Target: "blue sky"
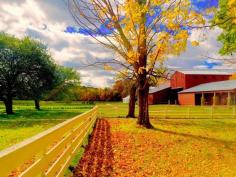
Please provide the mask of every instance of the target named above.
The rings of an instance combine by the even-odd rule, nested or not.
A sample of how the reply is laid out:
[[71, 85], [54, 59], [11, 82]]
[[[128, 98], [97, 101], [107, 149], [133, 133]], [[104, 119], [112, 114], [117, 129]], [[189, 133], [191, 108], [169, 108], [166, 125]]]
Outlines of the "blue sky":
[[[0, 31], [2, 31], [21, 37], [28, 35], [34, 38], [36, 38], [47, 44], [50, 49], [50, 51], [57, 63], [59, 64], [76, 68], [81, 74], [83, 84], [98, 87], [102, 87], [109, 86], [114, 81], [113, 77], [114, 73], [106, 71], [98, 67], [82, 67], [93, 62], [97, 58], [104, 60], [112, 58], [115, 54], [105, 49], [88, 36], [76, 33], [65, 33], [65, 30], [68, 26], [77, 27], [66, 6], [66, 0], [45, 0], [41, 1], [35, 0], [8, 0], [10, 1], [0, 0]], [[201, 37], [206, 39], [200, 42], [200, 46], [196, 47], [192, 47], [189, 41], [187, 51], [180, 56], [171, 58], [166, 62], [167, 66], [174, 68], [216, 68], [229, 67], [227, 66], [222, 66], [217, 62], [209, 61], [206, 56], [218, 57], [217, 51], [220, 45], [215, 39], [220, 32], [219, 28], [214, 30], [197, 30], [193, 31], [190, 40], [199, 40]], [[216, 3], [214, 0], [210, 2]], [[202, 0], [197, 1], [201, 3]]]

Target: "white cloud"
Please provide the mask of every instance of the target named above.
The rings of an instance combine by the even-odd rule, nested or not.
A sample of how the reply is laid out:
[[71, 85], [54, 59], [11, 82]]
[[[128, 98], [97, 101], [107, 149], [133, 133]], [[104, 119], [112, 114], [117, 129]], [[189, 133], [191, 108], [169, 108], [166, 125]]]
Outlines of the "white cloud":
[[[62, 1], [58, 1], [51, 0], [45, 1], [27, 0], [19, 2], [15, 0], [16, 1], [4, 1], [0, 0], [0, 31], [3, 31], [19, 37], [23, 37], [27, 35], [35, 38], [40, 40], [49, 46], [50, 51], [57, 63], [62, 64], [66, 64], [72, 66], [74, 66], [69, 63], [76, 63], [77, 68], [80, 64], [85, 65], [89, 63], [92, 63], [95, 58], [109, 58], [113, 57], [112, 53], [106, 50], [102, 47], [98, 45], [95, 41], [88, 37], [81, 34], [73, 34], [65, 33], [64, 31], [67, 26], [72, 24], [73, 20], [67, 10], [66, 4]], [[106, 87], [110, 83], [112, 76], [107, 76], [102, 72], [96, 74], [97, 70], [91, 71], [91, 68], [87, 70], [81, 71], [82, 81], [84, 84], [91, 85], [99, 87]]]
[[108, 76], [107, 77], [104, 73], [104, 76], [98, 75], [97, 76], [97, 71], [91, 70], [81, 70], [79, 71], [82, 77], [82, 82], [87, 85], [91, 85], [97, 87], [109, 87], [114, 81], [113, 82], [114, 78], [112, 75]]
[[[218, 54], [218, 51], [221, 46], [221, 44], [217, 41], [217, 37], [221, 32], [222, 31], [218, 28], [214, 28], [216, 29], [200, 29], [192, 31], [192, 33], [188, 41], [188, 45], [186, 51], [179, 56], [178, 57], [174, 57], [170, 59], [167, 61], [167, 65], [171, 67], [177, 67], [179, 66], [183, 68], [201, 68], [206, 66], [202, 64], [205, 61], [209, 61], [209, 57], [216, 58], [221, 58], [223, 57]], [[195, 47], [191, 45], [191, 41], [199, 41], [200, 45]], [[226, 67], [226, 64], [223, 64], [224, 67]], [[216, 62], [218, 61], [213, 61]]]
[[[41, 40], [48, 45], [53, 56], [57, 63], [69, 66], [75, 66], [81, 73], [83, 84], [92, 85], [98, 87], [105, 87], [112, 83], [114, 74], [110, 74], [100, 69], [95, 68], [81, 68], [81, 66], [91, 63], [97, 58], [104, 59], [111, 59], [115, 55], [96, 43], [96, 41], [86, 36], [79, 34], [71, 34], [63, 32], [68, 25], [74, 25], [73, 19], [70, 15], [64, 0], [46, 0], [42, 1], [32, 0], [12, 0], [10, 1], [0, 0], [0, 30], [20, 37], [28, 35]], [[203, 61], [208, 60], [207, 56], [218, 58], [219, 56], [217, 52], [220, 46], [216, 39], [216, 38], [220, 32], [219, 28], [214, 30], [195, 30], [190, 37], [187, 51], [182, 54], [181, 56], [172, 58], [167, 61], [167, 65], [176, 68], [180, 67], [184, 68], [203, 67]], [[194, 40], [200, 41], [200, 46], [196, 47], [192, 47], [189, 42]], [[227, 67], [229, 66], [225, 65], [223, 66]]]

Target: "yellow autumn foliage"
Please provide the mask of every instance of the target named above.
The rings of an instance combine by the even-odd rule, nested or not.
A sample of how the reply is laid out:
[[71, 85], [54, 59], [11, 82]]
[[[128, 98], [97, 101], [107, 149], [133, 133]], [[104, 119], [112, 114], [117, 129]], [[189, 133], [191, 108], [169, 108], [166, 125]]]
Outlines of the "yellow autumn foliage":
[[104, 64], [104, 70], [110, 71], [114, 70], [110, 65], [106, 64]]
[[193, 46], [199, 46], [199, 42], [197, 41], [192, 41], [191, 44]]
[[[86, 21], [89, 23], [92, 21], [91, 26], [100, 26], [96, 24], [104, 25], [104, 22], [109, 29], [114, 28], [114, 32], [106, 37], [106, 44], [103, 40], [102, 42], [105, 46], [119, 54], [126, 64], [132, 67], [134, 72], [137, 74], [142, 73], [147, 68], [151, 71], [152, 69], [158, 67], [162, 63], [170, 56], [179, 55], [186, 50], [189, 33], [186, 27], [197, 26], [201, 26], [205, 24], [205, 20], [202, 14], [195, 11], [192, 7], [192, 0], [151, 0], [147, 1], [127, 0], [120, 1], [118, 0], [111, 1], [107, 0], [91, 0], [90, 5], [93, 10], [90, 15], [95, 15]], [[109, 66], [104, 66], [104, 69], [109, 70], [115, 69]], [[194, 41], [191, 45], [196, 46], [200, 44]], [[234, 4], [234, 0], [230, 0], [229, 5]], [[148, 19], [148, 15], [150, 17], [155, 16], [152, 20]], [[208, 10], [207, 14], [213, 11], [212, 10]], [[160, 27], [164, 25], [164, 29]]]

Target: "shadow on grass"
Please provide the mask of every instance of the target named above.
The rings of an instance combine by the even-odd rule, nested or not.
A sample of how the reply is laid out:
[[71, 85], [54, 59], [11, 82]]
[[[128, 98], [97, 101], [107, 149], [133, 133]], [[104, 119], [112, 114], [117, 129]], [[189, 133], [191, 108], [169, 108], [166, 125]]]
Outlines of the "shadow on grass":
[[55, 125], [65, 120], [56, 119], [52, 120], [32, 120], [28, 119], [30, 120], [23, 120], [7, 121], [0, 121], [0, 129], [7, 129], [5, 130], [12, 129], [16, 129], [25, 128], [41, 125], [41, 126], [44, 125], [52, 125], [56, 124]]
[[174, 117], [170, 118], [172, 117], [163, 118], [159, 118], [151, 116], [150, 115], [150, 119], [155, 120], [173, 120], [171, 119], [176, 120], [229, 120], [227, 119], [231, 120], [235, 120], [236, 118], [231, 117], [219, 118], [176, 118]]
[[73, 173], [74, 173], [74, 177], [95, 176], [111, 176], [111, 174], [113, 167], [113, 162], [114, 158], [112, 149], [111, 140], [111, 135], [109, 122], [103, 119], [99, 119], [94, 130], [89, 143], [87, 147], [86, 148], [85, 152], [79, 163], [75, 169]]
[[177, 120], [159, 119], [160, 120], [155, 120], [157, 121], [163, 125], [180, 126], [200, 127], [203, 128], [217, 129], [222, 128], [222, 126], [229, 128], [231, 128], [235, 129], [235, 133], [236, 131], [236, 119], [234, 119], [235, 121], [231, 120], [227, 121], [223, 120], [217, 120], [213, 119], [213, 120], [206, 119], [206, 120], [199, 119], [183, 120], [185, 119]]
[[225, 148], [226, 148], [232, 151], [235, 151], [235, 149], [230, 146], [234, 143], [236, 142], [232, 141], [227, 141], [219, 139], [208, 137], [203, 136], [199, 135], [195, 135], [186, 133], [182, 133], [168, 130], [161, 129], [159, 128], [155, 128], [154, 126], [153, 130], [173, 135], [182, 136], [195, 139], [202, 141], [202, 140], [207, 141], [209, 141], [217, 144], [221, 144], [225, 146]]
[[19, 119], [61, 119], [61, 118], [65, 119], [67, 118], [71, 118], [84, 112], [85, 111], [73, 110], [45, 110], [43, 109], [39, 111], [35, 110], [15, 110], [13, 115], [8, 115], [4, 113], [0, 114], [0, 121], [4, 119], [8, 120]]

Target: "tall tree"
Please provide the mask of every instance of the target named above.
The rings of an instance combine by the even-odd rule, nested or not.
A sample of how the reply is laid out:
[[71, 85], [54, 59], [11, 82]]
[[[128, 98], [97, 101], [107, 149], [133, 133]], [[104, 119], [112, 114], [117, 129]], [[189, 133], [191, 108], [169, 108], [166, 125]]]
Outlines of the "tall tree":
[[20, 40], [14, 37], [4, 33], [0, 33], [0, 99], [4, 102], [6, 109], [6, 113], [9, 114], [13, 114], [13, 99], [17, 94], [19, 90], [19, 86], [21, 85], [20, 80], [21, 77], [22, 79], [22, 75], [24, 68], [25, 62], [20, 55], [18, 48]]
[[138, 124], [150, 128], [152, 127], [149, 119], [148, 102], [148, 95], [151, 77], [155, 77], [163, 63], [170, 55], [178, 55], [186, 49], [187, 41], [190, 35], [189, 32], [193, 26], [204, 25], [205, 21], [201, 13], [198, 12], [193, 6], [192, 1], [188, 0], [126, 0], [122, 1], [116, 0], [95, 0], [89, 1], [69, 0], [70, 9], [76, 21], [80, 27], [79, 32], [90, 36], [107, 48], [115, 52], [118, 56], [117, 62], [124, 63], [131, 67], [135, 74], [138, 87], [138, 95], [139, 109]]
[[13, 99], [17, 94], [19, 90], [20, 82], [20, 78], [22, 78], [22, 70], [24, 65], [23, 64], [19, 54], [18, 54], [10, 49], [0, 49], [0, 99], [4, 102], [7, 114], [13, 114]]
[[25, 37], [27, 38], [22, 39], [19, 46], [19, 52], [21, 53], [21, 57], [25, 60], [27, 61], [24, 69], [25, 71], [24, 77], [22, 79], [22, 86], [21, 90], [24, 97], [26, 92], [27, 93], [27, 97], [33, 99], [35, 102], [35, 108], [40, 111], [40, 107], [39, 100], [42, 99], [43, 94], [52, 89], [54, 80], [57, 78], [55, 76], [56, 66], [51, 57], [48, 53], [47, 47], [45, 45], [38, 41], [32, 39], [28, 37]]

